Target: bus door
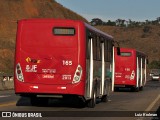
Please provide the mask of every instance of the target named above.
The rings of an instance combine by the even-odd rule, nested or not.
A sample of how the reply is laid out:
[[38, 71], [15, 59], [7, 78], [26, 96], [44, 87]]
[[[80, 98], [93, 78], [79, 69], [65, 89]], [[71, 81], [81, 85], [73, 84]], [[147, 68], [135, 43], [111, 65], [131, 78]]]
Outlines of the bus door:
[[87, 74], [86, 79], [86, 98], [89, 99], [92, 97], [92, 91], [93, 87], [92, 89], [93, 85], [93, 39], [89, 37], [86, 42], [86, 49], [87, 53], [86, 66], [86, 76]]
[[101, 81], [100, 90], [100, 95], [104, 95], [105, 90], [104, 92], [105, 82], [105, 57], [104, 53], [105, 55], [104, 46], [104, 42], [101, 43], [101, 48], [100, 46], [102, 53], [101, 51], [102, 61], [102, 68], [101, 66], [102, 70], [101, 68], [102, 72], [101, 75], [102, 73], [101, 77]]
[[[94, 42], [94, 39], [92, 38], [90, 38], [87, 43], [87, 55], [88, 53], [87, 58], [88, 58], [87, 61], [87, 66], [86, 64], [87, 70], [87, 83], [86, 87], [87, 95], [88, 98], [91, 98], [94, 85], [92, 84], [94, 84], [93, 79], [96, 78], [97, 78], [97, 82], [98, 82], [96, 86], [97, 88], [96, 87], [97, 93], [97, 95], [104, 95], [104, 89], [105, 85], [104, 87], [105, 81], [105, 68], [104, 51], [104, 44], [103, 42], [101, 43], [99, 38], [96, 43], [92, 43], [95, 42], [96, 40], [96, 38]], [[94, 60], [94, 58], [96, 54], [95, 54], [97, 51], [97, 55], [96, 59], [98, 60]], [[97, 49], [94, 48], [97, 47]]]
[[146, 80], [144, 79], [146, 79], [145, 76], [145, 71], [146, 71], [145, 67], [146, 65], [145, 58], [143, 58], [143, 57], [139, 55], [138, 57], [137, 55], [137, 74], [138, 78], [137, 76], [137, 82], [136, 86], [137, 88], [140, 87], [144, 86]]

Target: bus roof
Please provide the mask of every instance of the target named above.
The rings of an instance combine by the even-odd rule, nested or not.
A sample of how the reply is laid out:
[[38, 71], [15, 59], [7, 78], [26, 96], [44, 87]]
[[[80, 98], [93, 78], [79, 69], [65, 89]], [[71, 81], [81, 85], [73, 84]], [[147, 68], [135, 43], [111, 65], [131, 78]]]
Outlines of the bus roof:
[[110, 35], [97, 29], [94, 27], [93, 27], [90, 25], [80, 20], [76, 20], [66, 19], [59, 19], [45, 18], [35, 18], [31, 19], [23, 19], [18, 21], [21, 22], [54, 22], [52, 21], [61, 22], [59, 21], [63, 22], [67, 22], [65, 21], [72, 22], [76, 22], [84, 24], [85, 27], [92, 31], [96, 32], [96, 33], [108, 38], [108, 39], [113, 40], [113, 37]]
[[86, 23], [85, 22], [85, 26], [89, 29], [97, 33], [102, 35], [103, 36], [107, 37], [109, 39], [113, 40], [113, 37], [110, 35], [97, 29], [94, 27], [93, 27], [90, 25]]
[[148, 56], [143, 52], [139, 51], [133, 48], [120, 48], [122, 52], [127, 51], [125, 50], [130, 51], [134, 51], [143, 56]]

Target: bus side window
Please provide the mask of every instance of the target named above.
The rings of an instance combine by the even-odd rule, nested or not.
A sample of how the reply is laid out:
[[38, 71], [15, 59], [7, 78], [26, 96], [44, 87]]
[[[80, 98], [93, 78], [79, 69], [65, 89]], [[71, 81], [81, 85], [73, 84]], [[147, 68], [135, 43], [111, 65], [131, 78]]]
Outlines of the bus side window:
[[111, 40], [109, 40], [110, 45], [109, 54], [110, 52], [110, 57], [109, 61], [113, 60], [112, 59], [113, 53], [112, 55], [113, 51], [113, 45]]
[[97, 42], [97, 60], [102, 60], [101, 45], [101, 38], [98, 37]]
[[112, 42], [108, 39], [106, 39], [105, 42], [105, 60], [106, 62], [110, 62], [112, 59]]
[[86, 36], [86, 58], [89, 59], [90, 59], [90, 51], [91, 53], [90, 49], [91, 45], [90, 41], [91, 37], [91, 31], [90, 33], [87, 29], [86, 31], [87, 35]]
[[149, 63], [148, 57], [146, 60], [146, 64], [150, 64]]
[[87, 57], [86, 55], [87, 59], [90, 59], [90, 42], [89, 37], [86, 41], [86, 49]]
[[107, 63], [107, 53], [108, 55], [107, 50], [107, 42], [108, 44], [107, 40], [104, 40], [104, 49], [105, 53], [104, 58], [105, 56], [105, 60]]
[[121, 47], [117, 47], [117, 55], [121, 56], [119, 55], [121, 55], [120, 48]]
[[96, 53], [97, 49], [97, 37], [98, 36], [94, 35], [93, 40], [93, 59], [96, 60], [97, 60], [97, 51]]

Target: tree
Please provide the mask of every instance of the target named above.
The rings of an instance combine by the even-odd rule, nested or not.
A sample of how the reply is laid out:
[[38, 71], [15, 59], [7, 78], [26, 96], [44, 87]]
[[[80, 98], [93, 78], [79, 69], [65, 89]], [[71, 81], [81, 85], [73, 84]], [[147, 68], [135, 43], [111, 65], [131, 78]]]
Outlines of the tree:
[[110, 26], [116, 26], [116, 23], [111, 21], [112, 20], [108, 20], [108, 22], [106, 24]]
[[160, 17], [157, 17], [157, 20], [160, 25]]
[[123, 19], [117, 19], [116, 22], [117, 27], [118, 26], [122, 26], [120, 27], [125, 26], [125, 24], [124, 26], [125, 20]]
[[98, 18], [94, 18], [93, 20], [92, 18], [91, 25], [94, 26], [99, 25], [103, 25], [103, 21], [102, 20]]

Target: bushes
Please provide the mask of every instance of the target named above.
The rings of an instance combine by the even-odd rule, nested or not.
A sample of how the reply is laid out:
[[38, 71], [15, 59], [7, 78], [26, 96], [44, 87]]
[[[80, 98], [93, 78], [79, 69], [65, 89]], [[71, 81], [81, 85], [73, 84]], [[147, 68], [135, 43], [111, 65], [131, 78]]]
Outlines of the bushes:
[[153, 60], [149, 65], [148, 64], [149, 69], [160, 69], [160, 61]]
[[143, 31], [145, 33], [149, 33], [151, 29], [151, 27], [149, 26], [144, 26]]

